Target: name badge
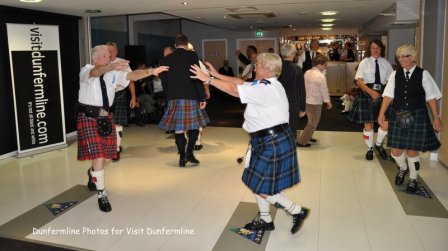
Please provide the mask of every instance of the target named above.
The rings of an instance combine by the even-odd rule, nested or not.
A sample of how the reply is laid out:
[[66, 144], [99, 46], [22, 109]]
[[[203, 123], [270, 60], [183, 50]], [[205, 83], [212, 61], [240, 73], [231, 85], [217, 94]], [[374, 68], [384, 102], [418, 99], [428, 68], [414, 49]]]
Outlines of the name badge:
[[382, 87], [382, 84], [374, 84], [373, 86], [373, 90], [377, 91], [381, 91]]

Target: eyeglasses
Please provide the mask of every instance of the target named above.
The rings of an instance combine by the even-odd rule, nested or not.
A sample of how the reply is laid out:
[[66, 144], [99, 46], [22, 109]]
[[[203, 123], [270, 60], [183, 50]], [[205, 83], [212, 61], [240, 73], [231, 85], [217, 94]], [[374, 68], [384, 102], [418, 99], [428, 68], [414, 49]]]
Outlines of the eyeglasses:
[[411, 55], [402, 55], [397, 57], [398, 59], [402, 59], [407, 58], [413, 56]]

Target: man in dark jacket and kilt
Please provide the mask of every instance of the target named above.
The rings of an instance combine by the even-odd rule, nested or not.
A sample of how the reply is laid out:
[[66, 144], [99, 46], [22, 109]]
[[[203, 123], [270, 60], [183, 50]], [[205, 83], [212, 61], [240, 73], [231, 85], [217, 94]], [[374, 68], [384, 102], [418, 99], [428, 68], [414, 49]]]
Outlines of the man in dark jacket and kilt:
[[241, 79], [220, 74], [212, 65], [208, 63], [210, 76], [202, 71], [198, 65], [192, 66], [192, 72], [196, 75], [195, 77], [235, 97], [240, 97], [242, 103], [247, 104], [244, 116], [245, 120], [242, 128], [249, 132], [251, 146], [246, 157], [246, 167], [243, 172], [242, 181], [254, 194], [259, 208], [259, 217], [245, 225], [246, 229], [254, 231], [261, 230], [274, 230], [275, 228], [270, 212], [269, 204], [280, 204], [292, 217], [293, 224], [290, 233], [295, 234], [302, 226], [309, 213], [309, 209], [298, 205], [286, 197], [283, 191], [299, 183], [300, 179], [297, 155], [296, 142], [288, 125], [289, 117], [288, 100], [283, 86], [277, 79], [281, 73], [282, 65], [281, 58], [275, 53], [263, 53], [257, 56], [256, 80], [252, 82], [245, 82]]
[[[179, 34], [175, 40], [176, 50], [164, 58], [161, 65], [170, 66], [170, 71], [161, 75], [162, 83], [166, 94], [167, 106], [166, 110], [158, 126], [166, 131], [175, 131], [175, 142], [180, 156], [179, 163], [179, 167], [185, 167], [188, 162], [194, 165], [200, 164], [193, 154], [194, 147], [199, 135], [199, 128], [204, 127], [209, 123], [209, 119], [204, 109], [206, 105], [205, 99], [206, 99], [204, 87], [200, 81], [191, 78], [191, 74], [189, 70], [191, 65], [199, 65], [199, 59], [196, 52], [188, 50], [188, 38], [183, 34]], [[188, 138], [188, 143], [184, 133], [187, 132]]]
[[[389, 136], [387, 145], [392, 148], [391, 152], [392, 156], [400, 169], [396, 175], [395, 184], [400, 187], [403, 183], [406, 175], [409, 171], [409, 181], [405, 190], [408, 193], [414, 193], [418, 190], [417, 177], [420, 165], [419, 151], [436, 151], [441, 145], [437, 137], [435, 132], [440, 132], [443, 126], [440, 117], [437, 101], [443, 96], [429, 72], [415, 65], [417, 54], [414, 46], [410, 45], [405, 45], [398, 48], [396, 54], [402, 68], [393, 72], [390, 77], [382, 97], [384, 97], [378, 119], [379, 124], [384, 123], [386, 110], [389, 106]], [[431, 122], [426, 104], [428, 102], [434, 120]]]

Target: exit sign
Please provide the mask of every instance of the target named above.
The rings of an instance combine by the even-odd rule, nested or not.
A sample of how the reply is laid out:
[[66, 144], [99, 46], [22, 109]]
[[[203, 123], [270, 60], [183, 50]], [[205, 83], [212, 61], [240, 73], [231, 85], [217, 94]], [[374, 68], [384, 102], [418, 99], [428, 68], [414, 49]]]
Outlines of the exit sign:
[[256, 31], [255, 36], [256, 37], [262, 37], [263, 36], [263, 32], [261, 31]]

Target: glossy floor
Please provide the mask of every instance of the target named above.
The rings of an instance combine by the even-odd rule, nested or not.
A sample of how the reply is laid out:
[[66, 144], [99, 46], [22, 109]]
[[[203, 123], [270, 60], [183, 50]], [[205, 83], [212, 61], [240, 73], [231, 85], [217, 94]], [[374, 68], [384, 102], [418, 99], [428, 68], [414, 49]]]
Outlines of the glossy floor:
[[[81, 230], [80, 234], [30, 234], [25, 238], [80, 248], [96, 250], [212, 250], [232, 215], [240, 202], [255, 202], [253, 195], [241, 182], [242, 167], [235, 160], [244, 154], [248, 138], [243, 129], [211, 127], [206, 129], [203, 138], [204, 149], [195, 153], [201, 163], [198, 167], [179, 168], [173, 136], [164, 133], [152, 124], [142, 128], [133, 126], [125, 129], [123, 142], [124, 150], [121, 161], [110, 164], [106, 171], [106, 186], [113, 209], [109, 214], [98, 211], [96, 196], [92, 196], [58, 217], [44, 225], [41, 229], [68, 229]], [[290, 235], [291, 217], [278, 209], [275, 219], [276, 230], [270, 233], [265, 250], [311, 250], [315, 251], [356, 250], [398, 250], [415, 251], [419, 250], [442, 251], [448, 246], [448, 219], [443, 217], [431, 217], [407, 215], [376, 156], [373, 161], [366, 161], [364, 157], [366, 149], [360, 133], [346, 132], [316, 132], [315, 136], [319, 141], [309, 148], [299, 148], [299, 162], [302, 182], [285, 193], [298, 204], [310, 207], [312, 211], [303, 228], [295, 235]], [[53, 197], [80, 184], [86, 185], [86, 171], [91, 163], [76, 161], [76, 141], [67, 148], [20, 159], [12, 157], [0, 161], [0, 201], [0, 225], [13, 219]], [[448, 209], [448, 170], [437, 162], [428, 160], [429, 154], [423, 154], [420, 175], [444, 207]], [[182, 231], [168, 233], [167, 229]]]

